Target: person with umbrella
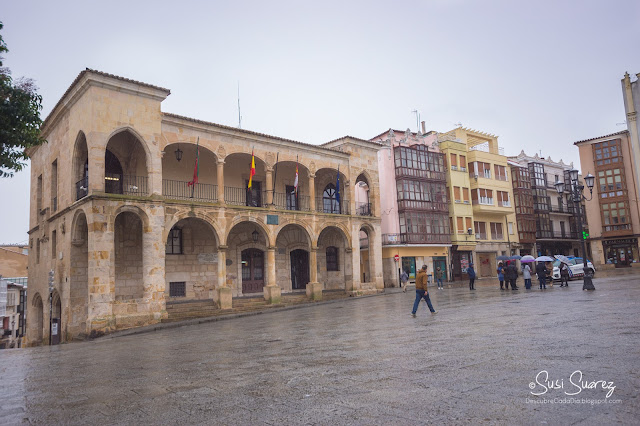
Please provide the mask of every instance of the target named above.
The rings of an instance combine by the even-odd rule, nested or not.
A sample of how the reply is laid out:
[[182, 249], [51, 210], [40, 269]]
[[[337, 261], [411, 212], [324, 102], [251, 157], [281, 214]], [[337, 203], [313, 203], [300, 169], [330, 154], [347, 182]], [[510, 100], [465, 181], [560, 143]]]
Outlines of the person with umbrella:
[[511, 285], [511, 289], [513, 290], [517, 290], [518, 288], [516, 285], [516, 281], [518, 277], [518, 274], [517, 269], [515, 265], [515, 261], [511, 260], [507, 262], [506, 275], [505, 277], [507, 281], [507, 285], [506, 288], [508, 289], [509, 284]]
[[535, 259], [537, 263], [536, 267], [536, 271], [540, 285], [540, 289], [546, 289], [546, 279], [548, 271], [546, 265], [545, 267], [545, 262], [551, 262], [554, 260], [548, 256], [541, 256]]
[[532, 272], [531, 268], [528, 264], [535, 261], [535, 257], [528, 255], [521, 258], [522, 267], [523, 271], [523, 276], [525, 283], [525, 288], [527, 289], [531, 289], [532, 282], [531, 281], [531, 272]]

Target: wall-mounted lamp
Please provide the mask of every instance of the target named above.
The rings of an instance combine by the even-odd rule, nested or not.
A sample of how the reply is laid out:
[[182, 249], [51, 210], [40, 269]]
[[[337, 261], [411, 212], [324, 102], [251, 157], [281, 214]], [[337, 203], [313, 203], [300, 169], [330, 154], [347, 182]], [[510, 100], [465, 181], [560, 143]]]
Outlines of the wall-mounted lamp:
[[179, 145], [175, 152], [176, 159], [179, 163], [180, 162], [182, 158], [183, 152], [184, 151], [180, 150]]
[[251, 235], [252, 235], [253, 242], [256, 243], [258, 242], [259, 234], [257, 230], [254, 230]]

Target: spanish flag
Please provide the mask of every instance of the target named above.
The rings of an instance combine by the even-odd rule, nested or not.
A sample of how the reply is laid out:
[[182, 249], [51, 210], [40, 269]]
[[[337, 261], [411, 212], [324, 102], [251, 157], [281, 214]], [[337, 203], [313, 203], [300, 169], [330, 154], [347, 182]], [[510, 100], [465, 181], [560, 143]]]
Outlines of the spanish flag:
[[255, 174], [255, 158], [252, 150], [251, 166], [249, 179], [248, 184], [248, 189], [251, 189], [252, 185], [252, 179]]
[[199, 136], [197, 140], [196, 155], [194, 169], [193, 176], [193, 180], [189, 182], [188, 183], [188, 187], [189, 186], [193, 185], [195, 188], [195, 184], [199, 183], [198, 182], [199, 172]]

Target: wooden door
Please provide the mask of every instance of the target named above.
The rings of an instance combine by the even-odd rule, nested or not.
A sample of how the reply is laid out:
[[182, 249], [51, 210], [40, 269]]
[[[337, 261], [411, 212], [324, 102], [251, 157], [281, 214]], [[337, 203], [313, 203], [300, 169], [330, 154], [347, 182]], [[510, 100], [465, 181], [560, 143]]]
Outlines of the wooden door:
[[264, 252], [258, 249], [251, 248], [241, 252], [242, 268], [242, 290], [243, 294], [263, 292], [264, 283]]
[[291, 265], [291, 271], [292, 289], [305, 289], [307, 284], [309, 283], [309, 255], [307, 251], [299, 249], [291, 251], [290, 255]]

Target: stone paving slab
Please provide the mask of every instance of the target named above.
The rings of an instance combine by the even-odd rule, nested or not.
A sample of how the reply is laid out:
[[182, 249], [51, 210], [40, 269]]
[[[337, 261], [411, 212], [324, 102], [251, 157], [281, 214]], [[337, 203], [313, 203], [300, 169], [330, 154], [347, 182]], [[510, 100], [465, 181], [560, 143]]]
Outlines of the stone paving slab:
[[[415, 319], [409, 315], [415, 293], [390, 292], [384, 297], [358, 298], [257, 315], [65, 345], [0, 351], [0, 424], [238, 424], [401, 425], [430, 424], [635, 424], [640, 414], [640, 346], [638, 342], [640, 276], [596, 279], [596, 292], [583, 292], [577, 281], [567, 289], [504, 291], [490, 287], [429, 290], [438, 315], [431, 315], [423, 302]], [[608, 403], [551, 403], [568, 398], [561, 389], [548, 390], [546, 397], [530, 395], [529, 385], [540, 371], [546, 369], [553, 380], [562, 380], [568, 390], [570, 374], [580, 369], [586, 379], [613, 381], [616, 388]], [[578, 397], [594, 401], [606, 400], [603, 389], [586, 389]]]

